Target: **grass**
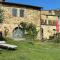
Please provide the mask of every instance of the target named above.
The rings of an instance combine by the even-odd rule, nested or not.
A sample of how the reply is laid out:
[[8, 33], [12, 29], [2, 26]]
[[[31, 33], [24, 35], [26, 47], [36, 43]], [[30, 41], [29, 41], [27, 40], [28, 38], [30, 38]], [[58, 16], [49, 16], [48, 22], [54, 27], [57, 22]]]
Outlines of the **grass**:
[[26, 41], [17, 41], [17, 42], [12, 40], [11, 42], [10, 38], [8, 41], [7, 39], [7, 43], [17, 45], [18, 46], [17, 50], [14, 51], [10, 50], [4, 50], [0, 51], [1, 55], [0, 53], [0, 60], [60, 60], [60, 44], [48, 43], [50, 42], [46, 43], [48, 42], [42, 42], [38, 41], [40, 42], [36, 41], [32, 43], [34, 44], [32, 44]]

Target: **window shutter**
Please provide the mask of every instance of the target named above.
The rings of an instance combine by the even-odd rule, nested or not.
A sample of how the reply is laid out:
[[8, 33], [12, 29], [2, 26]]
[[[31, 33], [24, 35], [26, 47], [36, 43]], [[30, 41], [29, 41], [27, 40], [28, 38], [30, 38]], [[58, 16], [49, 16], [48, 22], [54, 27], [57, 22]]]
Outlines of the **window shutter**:
[[20, 12], [20, 17], [24, 17], [24, 10], [21, 9]]

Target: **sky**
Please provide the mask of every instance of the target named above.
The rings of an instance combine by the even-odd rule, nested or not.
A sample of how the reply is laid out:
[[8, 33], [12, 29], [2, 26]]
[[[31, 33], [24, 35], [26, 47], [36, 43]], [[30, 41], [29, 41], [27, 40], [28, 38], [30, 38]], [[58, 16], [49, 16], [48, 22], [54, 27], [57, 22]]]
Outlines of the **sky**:
[[30, 5], [43, 7], [43, 10], [53, 10], [60, 9], [60, 0], [5, 0], [7, 1], [17, 3], [27, 4]]

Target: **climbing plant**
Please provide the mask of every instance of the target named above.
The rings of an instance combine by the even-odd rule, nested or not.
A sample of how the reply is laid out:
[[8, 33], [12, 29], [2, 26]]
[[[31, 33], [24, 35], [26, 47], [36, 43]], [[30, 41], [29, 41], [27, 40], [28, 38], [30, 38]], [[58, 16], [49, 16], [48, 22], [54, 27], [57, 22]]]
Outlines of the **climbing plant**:
[[37, 37], [38, 32], [36, 28], [35, 24], [26, 22], [21, 22], [20, 25], [24, 33], [24, 36], [26, 39], [35, 40]]

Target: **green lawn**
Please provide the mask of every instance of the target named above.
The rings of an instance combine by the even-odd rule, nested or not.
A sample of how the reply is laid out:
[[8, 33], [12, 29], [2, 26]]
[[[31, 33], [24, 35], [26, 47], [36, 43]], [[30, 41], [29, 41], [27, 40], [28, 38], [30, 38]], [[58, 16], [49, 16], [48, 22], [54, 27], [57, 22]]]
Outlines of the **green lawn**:
[[1, 55], [0, 53], [0, 60], [60, 60], [60, 44], [49, 43], [43, 42], [45, 43], [39, 42], [35, 42], [32, 44], [25, 41], [20, 41], [18, 42], [9, 40], [8, 42], [7, 40], [7, 43], [14, 44], [18, 46], [17, 50], [14, 51], [10, 50], [4, 50], [0, 51]]

